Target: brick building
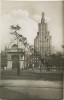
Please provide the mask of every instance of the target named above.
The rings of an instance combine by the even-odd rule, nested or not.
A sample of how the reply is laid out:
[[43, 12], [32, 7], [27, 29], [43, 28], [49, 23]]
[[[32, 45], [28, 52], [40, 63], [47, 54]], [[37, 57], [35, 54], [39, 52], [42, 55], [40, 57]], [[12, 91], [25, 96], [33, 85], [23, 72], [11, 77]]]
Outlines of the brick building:
[[43, 58], [47, 55], [50, 55], [51, 53], [51, 37], [47, 27], [47, 23], [45, 23], [44, 12], [42, 14], [41, 23], [38, 24], [38, 30], [36, 38], [34, 40], [34, 48], [36, 52], [40, 55], [41, 55], [42, 59]]

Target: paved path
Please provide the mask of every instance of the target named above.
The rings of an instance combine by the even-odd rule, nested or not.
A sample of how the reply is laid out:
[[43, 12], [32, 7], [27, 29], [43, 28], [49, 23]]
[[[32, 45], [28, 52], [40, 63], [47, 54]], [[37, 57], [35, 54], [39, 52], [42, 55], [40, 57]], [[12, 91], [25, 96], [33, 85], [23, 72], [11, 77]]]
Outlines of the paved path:
[[52, 88], [50, 87], [54, 88], [52, 87], [57, 88], [62, 88], [62, 81], [50, 81], [36, 80], [1, 80], [0, 83], [0, 85], [4, 86], [2, 85], [9, 86], [18, 86], [31, 87], [41, 87], [39, 88], [43, 87], [47, 87]]
[[[0, 86], [3, 86], [5, 90], [9, 91], [6, 93], [10, 92], [11, 94], [11, 91], [14, 92], [12, 91], [16, 92], [16, 99], [18, 96], [17, 95], [21, 94], [19, 97], [19, 99], [23, 100], [24, 98], [26, 100], [26, 98], [29, 99], [30, 98], [31, 99], [35, 99], [36, 98], [38, 100], [39, 99], [46, 100], [44, 99], [51, 100], [62, 100], [62, 82], [61, 81], [55, 82], [57, 81], [53, 82], [55, 81], [47, 81], [39, 80], [41, 81], [37, 80], [38, 81], [32, 80], [4, 80], [0, 81]], [[11, 97], [14, 98], [14, 96], [15, 94]], [[10, 98], [11, 96], [7, 97]]]

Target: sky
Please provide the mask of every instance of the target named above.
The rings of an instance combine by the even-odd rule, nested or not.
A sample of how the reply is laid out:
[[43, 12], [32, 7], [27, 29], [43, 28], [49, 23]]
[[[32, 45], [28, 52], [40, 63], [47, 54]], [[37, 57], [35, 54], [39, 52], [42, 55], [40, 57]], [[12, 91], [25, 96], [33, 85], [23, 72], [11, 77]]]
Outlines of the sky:
[[62, 50], [61, 46], [63, 43], [63, 3], [60, 1], [6, 1], [2, 0], [1, 5], [1, 27], [2, 25], [1, 30], [1, 49], [4, 49], [5, 45], [10, 42], [11, 38], [12, 38], [11, 34], [8, 34], [11, 32], [10, 27], [11, 25], [15, 25], [18, 24], [21, 28], [22, 29], [17, 32], [20, 34], [21, 34], [26, 37], [29, 44], [32, 45], [34, 44], [34, 38], [36, 37], [38, 30], [38, 23], [40, 23], [42, 15], [42, 12], [46, 13], [45, 14], [45, 21], [48, 25], [48, 31], [50, 31], [50, 35], [52, 36], [52, 46], [54, 46], [56, 50], [60, 51]]

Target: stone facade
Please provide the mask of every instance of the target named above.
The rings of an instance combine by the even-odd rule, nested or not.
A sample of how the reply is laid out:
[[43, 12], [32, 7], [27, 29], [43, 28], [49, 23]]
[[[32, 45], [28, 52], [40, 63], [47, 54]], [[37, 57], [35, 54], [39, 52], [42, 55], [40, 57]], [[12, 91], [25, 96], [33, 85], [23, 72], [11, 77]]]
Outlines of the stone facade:
[[24, 56], [25, 52], [20, 48], [17, 49], [15, 44], [15, 46], [14, 47], [14, 44], [11, 48], [7, 48], [6, 50], [7, 56], [7, 69], [17, 68], [18, 66], [17, 67], [18, 63], [19, 61], [20, 68], [24, 68]]
[[40, 55], [41, 55], [42, 59], [43, 58], [47, 55], [50, 55], [51, 51], [51, 37], [47, 27], [47, 23], [45, 23], [44, 15], [44, 11], [42, 14], [41, 23], [38, 24], [38, 30], [36, 38], [34, 40], [34, 48], [36, 52]]

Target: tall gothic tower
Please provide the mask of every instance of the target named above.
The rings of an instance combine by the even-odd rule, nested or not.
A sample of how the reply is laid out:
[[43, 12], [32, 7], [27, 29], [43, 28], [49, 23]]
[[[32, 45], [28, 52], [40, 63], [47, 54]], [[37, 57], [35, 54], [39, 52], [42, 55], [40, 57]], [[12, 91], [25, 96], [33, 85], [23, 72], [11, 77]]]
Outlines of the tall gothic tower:
[[41, 23], [38, 24], [38, 30], [36, 38], [34, 40], [34, 48], [36, 52], [40, 55], [41, 55], [42, 59], [43, 58], [47, 55], [50, 55], [51, 51], [51, 37], [47, 27], [47, 23], [45, 23], [44, 12], [42, 14]]

